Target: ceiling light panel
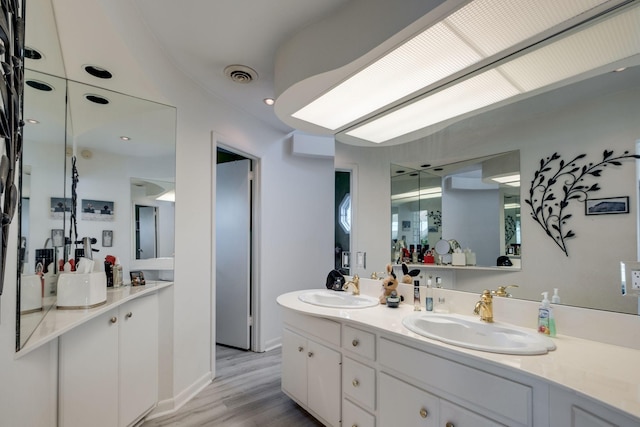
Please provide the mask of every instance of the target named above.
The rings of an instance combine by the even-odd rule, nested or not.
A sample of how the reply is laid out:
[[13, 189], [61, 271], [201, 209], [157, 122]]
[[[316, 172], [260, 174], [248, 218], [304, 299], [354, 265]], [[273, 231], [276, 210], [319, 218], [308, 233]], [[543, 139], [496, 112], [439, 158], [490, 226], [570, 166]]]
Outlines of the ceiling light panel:
[[299, 110], [293, 113], [292, 117], [330, 129], [335, 130], [467, 68], [487, 57], [510, 47], [608, 1], [604, 0], [518, 0], [476, 0], [466, 5], [441, 22], [435, 24]]
[[526, 92], [534, 90], [632, 56], [640, 54], [640, 5], [594, 25], [511, 61], [497, 68]]
[[519, 90], [515, 87], [496, 70], [489, 70], [417, 101], [370, 122], [346, 132], [347, 135], [377, 143], [381, 143], [400, 136], [495, 103], [519, 94]]
[[371, 65], [295, 113], [291, 116], [334, 130], [439, 80], [479, 61], [481, 57], [443, 23], [438, 23]]
[[445, 21], [459, 32], [464, 39], [474, 46], [485, 56], [490, 56], [526, 40], [551, 28], [609, 1], [606, 0], [516, 0], [503, 1], [495, 0], [477, 0], [470, 3], [449, 17]]

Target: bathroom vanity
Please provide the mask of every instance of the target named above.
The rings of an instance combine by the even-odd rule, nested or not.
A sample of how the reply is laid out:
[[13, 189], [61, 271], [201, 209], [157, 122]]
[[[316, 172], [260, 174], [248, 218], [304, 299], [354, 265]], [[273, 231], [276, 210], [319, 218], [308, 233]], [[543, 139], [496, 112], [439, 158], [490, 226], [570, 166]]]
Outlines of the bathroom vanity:
[[640, 374], [632, 367], [640, 354], [637, 350], [561, 335], [554, 339], [557, 348], [544, 355], [515, 355], [486, 352], [458, 347], [423, 337], [406, 329], [401, 322], [403, 318], [414, 313], [412, 304], [403, 303], [395, 310], [382, 305], [363, 309], [328, 308], [302, 302], [299, 298], [307, 290], [282, 295], [277, 299], [284, 311], [282, 390], [324, 424], [330, 426], [440, 426], [445, 427], [486, 426], [535, 427], [570, 426], [575, 427], [640, 426]]
[[51, 340], [58, 339], [58, 426], [103, 426], [108, 427], [133, 425], [155, 407], [158, 399], [159, 317], [159, 291], [172, 285], [172, 282], [148, 282], [145, 286], [109, 288], [106, 303], [98, 307], [78, 310], [50, 310], [29, 340], [16, 357], [21, 357]]

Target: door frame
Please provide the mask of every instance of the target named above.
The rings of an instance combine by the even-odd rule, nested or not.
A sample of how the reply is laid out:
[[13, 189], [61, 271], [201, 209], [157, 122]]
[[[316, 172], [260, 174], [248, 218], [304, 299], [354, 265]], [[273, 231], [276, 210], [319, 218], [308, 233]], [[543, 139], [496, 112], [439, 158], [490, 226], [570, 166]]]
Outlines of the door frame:
[[211, 178], [212, 191], [211, 206], [211, 222], [212, 226], [211, 247], [211, 299], [210, 303], [211, 345], [211, 370], [215, 375], [216, 355], [215, 351], [216, 337], [216, 277], [216, 256], [217, 258], [215, 231], [216, 193], [217, 149], [221, 148], [249, 159], [252, 163], [252, 172], [251, 189], [252, 193], [251, 210], [252, 225], [251, 240], [250, 293], [250, 314], [252, 321], [250, 332], [250, 351], [257, 352], [264, 351], [261, 344], [262, 332], [260, 318], [261, 311], [260, 302], [261, 288], [260, 284], [261, 258], [260, 250], [261, 222], [259, 213], [261, 209], [261, 188], [260, 184], [261, 166], [260, 158], [245, 151], [236, 148], [229, 139], [218, 133], [212, 131]]
[[350, 275], [357, 274], [362, 275], [365, 271], [360, 272], [356, 271], [356, 266], [355, 262], [358, 249], [356, 246], [358, 241], [357, 236], [357, 210], [359, 205], [358, 202], [358, 165], [354, 163], [348, 163], [336, 162], [333, 169], [337, 172], [350, 172], [350, 186], [351, 208], [351, 229], [349, 237], [350, 263]]

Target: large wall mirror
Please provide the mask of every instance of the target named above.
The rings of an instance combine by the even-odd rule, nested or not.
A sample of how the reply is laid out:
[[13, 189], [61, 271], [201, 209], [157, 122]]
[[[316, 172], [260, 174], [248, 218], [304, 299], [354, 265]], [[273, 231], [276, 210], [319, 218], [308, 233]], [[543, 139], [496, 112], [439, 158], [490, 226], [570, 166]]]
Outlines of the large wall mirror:
[[[417, 261], [422, 262], [425, 251], [433, 251], [441, 240], [446, 241], [451, 253], [459, 245], [459, 250], [473, 252], [473, 265], [485, 267], [500, 266], [497, 261], [500, 256], [507, 256], [511, 262], [510, 268], [519, 268], [522, 245], [520, 230], [520, 176], [519, 151], [515, 151], [451, 164], [433, 166], [425, 165], [419, 170], [406, 165], [391, 164], [391, 174], [392, 262], [397, 262], [402, 248], [408, 249], [409, 254], [417, 251]], [[450, 265], [452, 261], [450, 253], [442, 254], [434, 253], [435, 263]]]
[[[136, 205], [143, 204], [154, 211], [153, 242], [153, 258], [171, 259], [174, 252], [175, 148], [176, 111], [174, 107], [164, 105], [26, 69], [24, 154], [22, 169], [21, 252], [20, 293], [18, 349], [22, 347], [47, 311], [55, 305], [55, 286], [59, 263], [75, 257], [75, 250], [83, 245], [65, 244], [70, 228], [71, 162], [74, 154], [79, 177], [76, 215], [78, 237], [95, 238], [93, 258], [101, 265], [107, 255], [115, 255], [123, 266], [125, 278], [129, 277], [129, 271], [140, 268], [136, 263]], [[44, 271], [44, 296], [40, 290], [39, 271]], [[151, 264], [146, 264], [151, 273], [155, 271]]]

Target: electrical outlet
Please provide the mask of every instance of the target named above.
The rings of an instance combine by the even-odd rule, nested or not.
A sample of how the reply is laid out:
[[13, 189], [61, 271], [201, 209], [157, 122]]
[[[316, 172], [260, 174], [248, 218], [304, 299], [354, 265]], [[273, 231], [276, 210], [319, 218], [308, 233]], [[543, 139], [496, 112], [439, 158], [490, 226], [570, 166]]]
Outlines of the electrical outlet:
[[631, 279], [632, 289], [636, 290], [640, 290], [640, 270], [632, 270], [631, 273]]

